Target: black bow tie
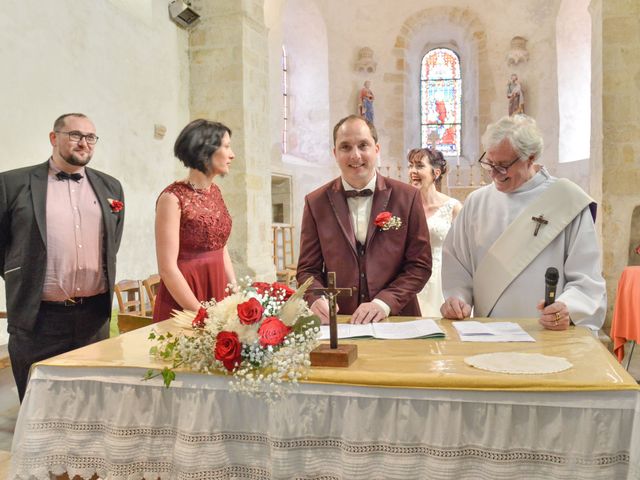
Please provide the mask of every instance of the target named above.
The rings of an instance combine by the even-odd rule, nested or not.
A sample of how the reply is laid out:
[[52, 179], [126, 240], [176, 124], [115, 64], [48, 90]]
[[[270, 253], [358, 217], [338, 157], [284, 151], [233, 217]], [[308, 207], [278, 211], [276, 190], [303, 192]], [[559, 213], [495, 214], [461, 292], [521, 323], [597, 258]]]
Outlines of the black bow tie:
[[83, 177], [83, 175], [76, 173], [69, 174], [69, 173], [62, 171], [61, 171], [56, 174], [56, 177], [60, 180], [74, 180], [72, 181], [79, 182]]
[[347, 190], [344, 192], [346, 198], [365, 197], [367, 197], [373, 195], [373, 191], [372, 190], [367, 188], [359, 191], [355, 190]]

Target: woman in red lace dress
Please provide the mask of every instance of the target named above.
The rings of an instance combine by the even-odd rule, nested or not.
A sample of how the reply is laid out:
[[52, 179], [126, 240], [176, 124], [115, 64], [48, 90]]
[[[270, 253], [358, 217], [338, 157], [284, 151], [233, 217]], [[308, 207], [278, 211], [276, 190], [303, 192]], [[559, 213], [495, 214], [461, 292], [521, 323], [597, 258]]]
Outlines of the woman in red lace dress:
[[202, 302], [214, 298], [220, 301], [225, 295], [225, 289], [228, 283], [235, 284], [236, 278], [226, 245], [231, 229], [232, 221], [218, 187], [214, 182], [215, 176], [227, 174], [234, 155], [230, 143], [231, 129], [220, 123], [199, 119], [188, 124], [179, 135], [174, 146], [174, 155], [189, 169], [186, 179], [172, 183], [159, 196], [156, 207], [156, 248], [158, 265], [161, 281], [156, 298], [153, 319], [155, 323], [170, 318], [172, 309], [198, 311]]

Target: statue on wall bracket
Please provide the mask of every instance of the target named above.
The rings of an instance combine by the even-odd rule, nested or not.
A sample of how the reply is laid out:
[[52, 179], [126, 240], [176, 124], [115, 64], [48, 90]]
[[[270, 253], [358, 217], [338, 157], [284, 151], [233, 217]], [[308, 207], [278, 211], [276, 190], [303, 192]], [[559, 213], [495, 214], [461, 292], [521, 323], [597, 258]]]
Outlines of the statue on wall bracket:
[[523, 37], [519, 36], [512, 37], [510, 44], [510, 49], [507, 55], [507, 63], [510, 67], [516, 65], [520, 63], [524, 63], [528, 62], [529, 58], [529, 53], [526, 47], [527, 40]]
[[373, 103], [375, 98], [373, 93], [370, 87], [371, 86], [371, 82], [367, 80], [364, 84], [359, 93], [358, 110], [358, 114], [363, 118], [373, 124], [374, 122], [374, 110]]
[[509, 116], [520, 114], [524, 114], [524, 92], [516, 74], [515, 73], [511, 75], [511, 78], [507, 86], [508, 110]]
[[377, 63], [374, 59], [374, 53], [372, 49], [368, 47], [363, 47], [358, 51], [358, 55], [357, 59], [355, 63], [355, 69], [357, 72], [368, 73], [375, 73], [377, 65]]

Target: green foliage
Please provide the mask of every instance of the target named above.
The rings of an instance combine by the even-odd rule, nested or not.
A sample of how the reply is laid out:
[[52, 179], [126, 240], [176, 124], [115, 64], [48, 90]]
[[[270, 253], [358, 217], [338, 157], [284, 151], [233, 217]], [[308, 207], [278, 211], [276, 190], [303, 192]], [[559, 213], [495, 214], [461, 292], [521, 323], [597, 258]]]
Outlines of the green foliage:
[[149, 380], [161, 376], [166, 387], [169, 387], [176, 375], [173, 369], [178, 367], [183, 363], [178, 351], [176, 351], [179, 338], [168, 331], [164, 334], [160, 334], [154, 330], [149, 333], [148, 340], [154, 340], [158, 343], [150, 348], [150, 354], [155, 357], [158, 357], [166, 361], [173, 361], [172, 368], [166, 367], [159, 371], [148, 369], [142, 380]]
[[162, 375], [164, 385], [168, 388], [172, 382], [176, 378], [176, 374], [173, 368], [176, 368], [181, 364], [179, 363], [174, 365], [172, 368], [166, 367], [159, 371], [152, 369], [147, 370], [144, 376], [143, 375], [143, 380], [149, 380], [157, 377]]
[[165, 367], [161, 372], [165, 386], [168, 388], [176, 376], [175, 372], [167, 367]]

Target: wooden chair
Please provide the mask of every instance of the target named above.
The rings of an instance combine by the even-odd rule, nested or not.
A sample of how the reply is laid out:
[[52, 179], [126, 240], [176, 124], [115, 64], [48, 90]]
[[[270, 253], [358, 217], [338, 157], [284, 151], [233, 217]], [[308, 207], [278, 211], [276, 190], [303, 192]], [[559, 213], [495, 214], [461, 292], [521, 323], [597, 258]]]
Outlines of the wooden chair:
[[155, 303], [155, 300], [160, 282], [160, 274], [153, 274], [146, 278], [142, 283], [149, 301], [150, 310], [146, 310], [148, 315], [152, 315]]
[[117, 299], [120, 313], [126, 313], [134, 315], [145, 315], [144, 306], [142, 284], [141, 280], [122, 280], [116, 283], [114, 289]]
[[295, 227], [291, 225], [272, 225], [273, 237], [273, 257], [276, 268], [276, 274], [277, 280], [289, 285], [295, 282], [297, 267], [295, 260], [293, 236]]
[[118, 329], [121, 334], [132, 330], [152, 323], [152, 318], [145, 315], [144, 297], [142, 283], [140, 280], [122, 280], [114, 285], [114, 290], [118, 303], [119, 308], [118, 319]]

